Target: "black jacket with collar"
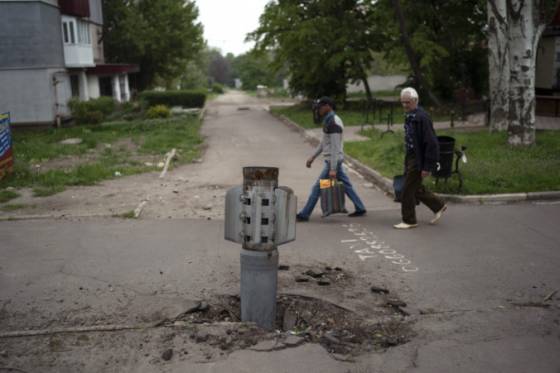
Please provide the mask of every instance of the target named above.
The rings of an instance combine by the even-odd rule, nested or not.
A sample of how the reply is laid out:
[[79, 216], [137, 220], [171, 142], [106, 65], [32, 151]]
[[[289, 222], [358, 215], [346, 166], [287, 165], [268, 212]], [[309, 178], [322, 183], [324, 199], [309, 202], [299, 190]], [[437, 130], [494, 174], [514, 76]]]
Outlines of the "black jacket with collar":
[[421, 107], [417, 107], [411, 114], [413, 114], [412, 122], [414, 135], [413, 137], [414, 145], [414, 151], [418, 169], [431, 172], [436, 170], [437, 163], [439, 160], [439, 143], [433, 127], [433, 124], [429, 116]]

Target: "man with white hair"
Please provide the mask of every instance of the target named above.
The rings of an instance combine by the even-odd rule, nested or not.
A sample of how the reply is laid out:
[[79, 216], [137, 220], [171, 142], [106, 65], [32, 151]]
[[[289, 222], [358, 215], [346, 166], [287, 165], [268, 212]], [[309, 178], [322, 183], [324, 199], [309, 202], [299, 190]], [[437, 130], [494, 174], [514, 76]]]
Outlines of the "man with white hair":
[[393, 226], [397, 229], [408, 229], [417, 227], [415, 208], [418, 200], [423, 203], [434, 212], [435, 216], [430, 223], [435, 225], [447, 208], [443, 200], [427, 190], [422, 184], [423, 178], [429, 176], [436, 167], [439, 157], [439, 145], [430, 117], [418, 104], [419, 100], [418, 94], [414, 88], [408, 87], [401, 90], [400, 101], [406, 114], [404, 127], [405, 133], [405, 180], [401, 200], [401, 206], [402, 222]]

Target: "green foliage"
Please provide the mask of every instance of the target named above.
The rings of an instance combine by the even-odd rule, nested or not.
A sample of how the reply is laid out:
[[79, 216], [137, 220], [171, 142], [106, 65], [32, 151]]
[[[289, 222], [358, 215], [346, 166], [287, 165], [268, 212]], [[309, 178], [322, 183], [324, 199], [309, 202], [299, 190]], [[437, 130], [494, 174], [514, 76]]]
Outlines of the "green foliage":
[[190, 61], [181, 76], [179, 81], [179, 85], [182, 90], [190, 90], [201, 89], [206, 87], [208, 83], [208, 77], [206, 71], [206, 67], [202, 66], [204, 62], [200, 62]]
[[0, 190], [0, 203], [4, 203], [12, 199], [19, 197], [20, 195], [16, 192], [9, 190]]
[[235, 77], [239, 78], [242, 82], [244, 90], [255, 90], [257, 85], [278, 86], [282, 84], [283, 76], [282, 71], [278, 71], [278, 72], [271, 68], [273, 61], [272, 55], [270, 53], [255, 51], [251, 51], [236, 57], [233, 61], [233, 72]]
[[198, 15], [198, 10], [194, 1], [174, 0], [144, 0], [140, 1], [124, 0], [103, 0], [104, 19], [103, 38], [106, 58], [114, 62], [131, 63], [138, 64], [140, 68], [138, 84], [140, 90], [152, 87], [157, 77], [165, 81], [175, 80], [184, 72], [188, 62], [196, 59], [198, 54], [204, 46], [202, 25], [197, 21]]
[[[453, 101], [458, 90], [466, 90], [475, 96], [481, 96], [487, 93], [488, 70], [485, 28], [487, 20], [486, 9], [487, 0], [451, 0], [443, 2], [420, 2], [412, 0], [400, 0], [407, 31], [413, 48], [418, 57], [421, 70], [434, 94], [445, 101]], [[401, 35], [392, 0], [381, 0], [376, 3], [381, 27], [384, 31], [384, 41], [387, 59], [395, 63], [409, 63], [400, 38], [394, 35]], [[409, 83], [419, 88], [416, 79], [412, 78]], [[423, 99], [428, 98], [422, 90], [420, 94]]]
[[186, 108], [199, 108], [203, 107], [206, 99], [206, 92], [194, 90], [192, 91], [183, 90], [185, 91], [146, 91], [141, 93], [140, 97], [148, 106], [161, 105], [165, 105], [169, 107], [176, 106], [182, 106]]
[[369, 67], [373, 59], [371, 51], [380, 49], [381, 34], [377, 28], [375, 3], [356, 0], [323, 0], [317, 1], [289, 0], [268, 3], [260, 20], [260, 27], [249, 36], [257, 42], [257, 48], [264, 50], [271, 47], [276, 53], [276, 68], [287, 66], [292, 91], [302, 93], [310, 97], [317, 97], [327, 95], [343, 99], [346, 93], [346, 84], [348, 80], [356, 80], [365, 78]]
[[230, 61], [223, 56], [219, 50], [215, 49], [211, 49], [207, 51], [208, 69], [208, 75], [211, 81], [217, 83], [224, 85], [233, 85], [232, 72], [232, 67]]
[[146, 117], [150, 119], [165, 118], [167, 118], [171, 116], [170, 110], [167, 106], [163, 105], [156, 105], [149, 108], [146, 113]]
[[[515, 148], [507, 145], [505, 133], [497, 133], [491, 134], [486, 131], [476, 132], [447, 131], [438, 131], [438, 135], [453, 136], [456, 140], [456, 147], [467, 146], [468, 163], [459, 166], [464, 178], [463, 194], [513, 193], [517, 192], [548, 191], [560, 189], [560, 159], [557, 154], [557, 150], [560, 146], [560, 134], [556, 131], [544, 131], [539, 133], [537, 145], [526, 148]], [[372, 139], [370, 141], [345, 143], [345, 152], [380, 172], [385, 176], [389, 178], [402, 173], [403, 168], [404, 150], [402, 134], [386, 135], [382, 138], [380, 131], [370, 129], [363, 133]], [[436, 186], [433, 178], [427, 179], [426, 184], [433, 190], [444, 193], [455, 193], [458, 185], [457, 177], [453, 175], [447, 184], [441, 181]]]
[[218, 94], [222, 94], [226, 91], [224, 91], [224, 87], [220, 84], [214, 83], [212, 86], [212, 92]]
[[[153, 170], [154, 168], [136, 160], [138, 156], [146, 155], [161, 157], [172, 148], [177, 148], [178, 163], [187, 163], [198, 157], [202, 140], [199, 133], [200, 123], [196, 117], [188, 116], [181, 116], [165, 119], [107, 122], [95, 126], [62, 128], [37, 131], [19, 131], [13, 133], [14, 150], [17, 155], [14, 166], [14, 173], [8, 178], [0, 180], [0, 189], [10, 187], [32, 187], [36, 196], [47, 196], [63, 191], [67, 185], [91, 185], [108, 178], [112, 178], [119, 174], [123, 176]], [[63, 169], [58, 168], [42, 171], [37, 165], [62, 157], [71, 156], [81, 161], [74, 166]], [[112, 144], [127, 139], [137, 145], [137, 149], [131, 150], [125, 147], [113, 150], [105, 144]], [[60, 140], [71, 137], [80, 137], [84, 141], [76, 146], [60, 145]], [[100, 147], [106, 149], [101, 152]]]
[[101, 97], [96, 99], [92, 99], [87, 101], [81, 101], [78, 99], [73, 99], [69, 100], [68, 105], [71, 111], [73, 117], [78, 124], [96, 124], [100, 123], [115, 110], [115, 101], [110, 97]]

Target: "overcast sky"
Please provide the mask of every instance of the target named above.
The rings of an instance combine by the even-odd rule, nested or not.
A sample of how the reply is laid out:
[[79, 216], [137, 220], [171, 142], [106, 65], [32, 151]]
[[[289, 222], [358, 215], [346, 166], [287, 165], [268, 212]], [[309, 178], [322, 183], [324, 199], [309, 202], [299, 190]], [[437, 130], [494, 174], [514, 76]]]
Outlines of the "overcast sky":
[[244, 43], [246, 34], [255, 30], [258, 26], [259, 22], [259, 18], [269, 0], [194, 0], [199, 10], [199, 21], [204, 25], [204, 36], [209, 46], [221, 49], [223, 56], [230, 52], [237, 56], [237, 55], [244, 53], [253, 47], [253, 43]]

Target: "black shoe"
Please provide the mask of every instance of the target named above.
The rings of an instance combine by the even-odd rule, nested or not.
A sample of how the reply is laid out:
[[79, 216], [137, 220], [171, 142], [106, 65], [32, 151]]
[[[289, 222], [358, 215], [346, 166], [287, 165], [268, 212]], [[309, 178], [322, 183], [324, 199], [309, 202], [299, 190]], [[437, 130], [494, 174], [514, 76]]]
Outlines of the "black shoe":
[[366, 210], [362, 210], [360, 211], [356, 211], [347, 215], [350, 217], [358, 217], [366, 215]]
[[297, 214], [296, 217], [296, 221], [299, 222], [305, 222], [309, 221], [309, 218], [307, 217], [305, 217], [299, 214]]

